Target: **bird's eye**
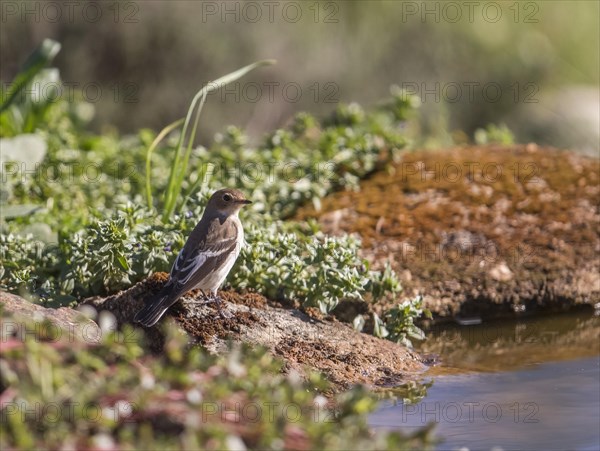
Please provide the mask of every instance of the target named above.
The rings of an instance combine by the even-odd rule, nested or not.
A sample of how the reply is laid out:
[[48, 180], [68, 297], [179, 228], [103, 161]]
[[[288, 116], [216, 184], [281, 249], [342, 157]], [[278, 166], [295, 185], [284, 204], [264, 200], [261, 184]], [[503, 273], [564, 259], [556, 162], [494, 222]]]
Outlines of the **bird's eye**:
[[232, 197], [230, 196], [232, 195], [226, 194], [223, 196], [223, 200], [227, 202], [231, 201]]

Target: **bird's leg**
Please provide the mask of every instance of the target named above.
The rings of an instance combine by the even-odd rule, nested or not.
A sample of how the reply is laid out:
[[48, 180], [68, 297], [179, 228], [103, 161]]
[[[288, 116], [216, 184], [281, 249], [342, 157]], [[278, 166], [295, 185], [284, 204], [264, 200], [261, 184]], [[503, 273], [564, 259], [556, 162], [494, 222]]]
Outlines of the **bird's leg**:
[[217, 302], [217, 300], [215, 295], [211, 290], [208, 294], [204, 293], [205, 292], [201, 290], [204, 298], [204, 300], [203, 304], [208, 304], [212, 303]]
[[193, 301], [187, 301], [194, 304], [201, 304], [201, 305], [213, 302], [210, 296], [207, 296], [207, 295], [204, 290], [200, 289], [198, 289], [200, 292], [202, 296], [202, 300], [198, 299], [194, 299]]
[[223, 301], [218, 295], [216, 291], [211, 290], [208, 294], [203, 291], [205, 290], [199, 289], [204, 299], [201, 303], [203, 305], [215, 303], [220, 316], [225, 319], [233, 317], [231, 313], [226, 310], [224, 310], [222, 305]]
[[200, 289], [201, 292], [204, 299], [204, 300], [203, 304], [207, 304], [213, 302], [212, 300], [212, 296], [210, 294], [208, 295], [203, 291], [205, 290]]
[[212, 292], [211, 291], [212, 301], [213, 302], [215, 302], [220, 316], [224, 319], [232, 318], [233, 316], [231, 313], [226, 310], [223, 309], [223, 304], [222, 306], [223, 301], [221, 297], [219, 296], [218, 295], [216, 290]]

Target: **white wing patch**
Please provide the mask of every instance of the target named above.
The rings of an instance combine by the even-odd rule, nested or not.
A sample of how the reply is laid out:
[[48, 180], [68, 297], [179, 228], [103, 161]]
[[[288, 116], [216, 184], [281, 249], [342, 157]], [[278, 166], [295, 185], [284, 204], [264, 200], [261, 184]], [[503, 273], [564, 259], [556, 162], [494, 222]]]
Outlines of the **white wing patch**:
[[[183, 285], [187, 284], [190, 279], [209, 259], [217, 257], [224, 253], [228, 253], [230, 251], [229, 247], [224, 247], [217, 250], [208, 250], [199, 252], [196, 256], [180, 263], [178, 258], [176, 263], [177, 281], [179, 284]], [[180, 269], [178, 262], [183, 265]]]
[[243, 230], [234, 219], [232, 225], [235, 232], [224, 233], [226, 229], [216, 230], [220, 225], [218, 218], [211, 225], [206, 238], [193, 248], [188, 247], [188, 242], [177, 256], [170, 273], [170, 279], [181, 293], [199, 286], [211, 290], [216, 289], [223, 281], [238, 256], [243, 239]]

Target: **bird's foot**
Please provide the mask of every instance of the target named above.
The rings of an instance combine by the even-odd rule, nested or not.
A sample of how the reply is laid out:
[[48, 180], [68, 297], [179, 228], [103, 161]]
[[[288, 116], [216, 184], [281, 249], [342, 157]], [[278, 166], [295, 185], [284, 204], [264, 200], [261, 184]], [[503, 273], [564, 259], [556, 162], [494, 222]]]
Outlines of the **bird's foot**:
[[234, 315], [230, 312], [223, 308], [223, 301], [221, 297], [215, 294], [211, 294], [205, 297], [205, 304], [215, 303], [218, 311], [221, 318], [226, 319], [231, 319]]
[[231, 319], [234, 315], [223, 306], [223, 300], [217, 295], [214, 296], [214, 301], [216, 304], [219, 314], [222, 319]]
[[207, 295], [202, 289], [198, 289], [199, 292], [200, 290], [201, 296], [194, 296], [193, 300], [188, 300], [185, 302], [192, 304], [196, 304], [203, 305], [214, 302], [213, 298], [212, 300], [212, 295]]

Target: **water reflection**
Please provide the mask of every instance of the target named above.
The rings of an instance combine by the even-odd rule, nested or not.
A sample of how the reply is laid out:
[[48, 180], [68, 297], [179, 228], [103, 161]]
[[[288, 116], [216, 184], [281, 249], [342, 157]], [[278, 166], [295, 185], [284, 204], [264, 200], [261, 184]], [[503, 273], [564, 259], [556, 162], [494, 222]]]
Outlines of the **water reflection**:
[[369, 424], [376, 429], [398, 429], [404, 432], [413, 432], [430, 424], [434, 425], [434, 435], [442, 441], [435, 449], [504, 450], [542, 449], [549, 450], [600, 450], [600, 317], [579, 314], [530, 319], [511, 323], [503, 322], [466, 327], [454, 326], [428, 332], [429, 339], [418, 350], [438, 354], [442, 363], [428, 371], [422, 382], [433, 379], [433, 384], [398, 389], [396, 399], [381, 400], [380, 408], [369, 417]]
[[468, 449], [472, 450], [528, 450], [533, 449], [556, 450], [600, 450], [600, 394], [599, 390], [600, 370], [598, 357], [583, 359], [541, 364], [532, 369], [512, 372], [488, 373], [474, 373], [458, 376], [439, 376], [422, 401], [412, 405], [383, 401], [379, 410], [370, 416], [369, 423], [375, 429], [398, 429], [404, 432], [413, 432], [431, 423], [435, 424], [433, 435], [442, 441], [435, 449], [444, 450]]
[[565, 360], [596, 356], [600, 354], [600, 317], [587, 314], [571, 314], [567, 315], [541, 317], [510, 322], [501, 321], [471, 326], [452, 325], [448, 326], [439, 326], [427, 332], [428, 339], [416, 348], [422, 353], [432, 353], [439, 356], [442, 364], [430, 370], [429, 375], [463, 373], [467, 371], [493, 372], [518, 369], [545, 362]]

